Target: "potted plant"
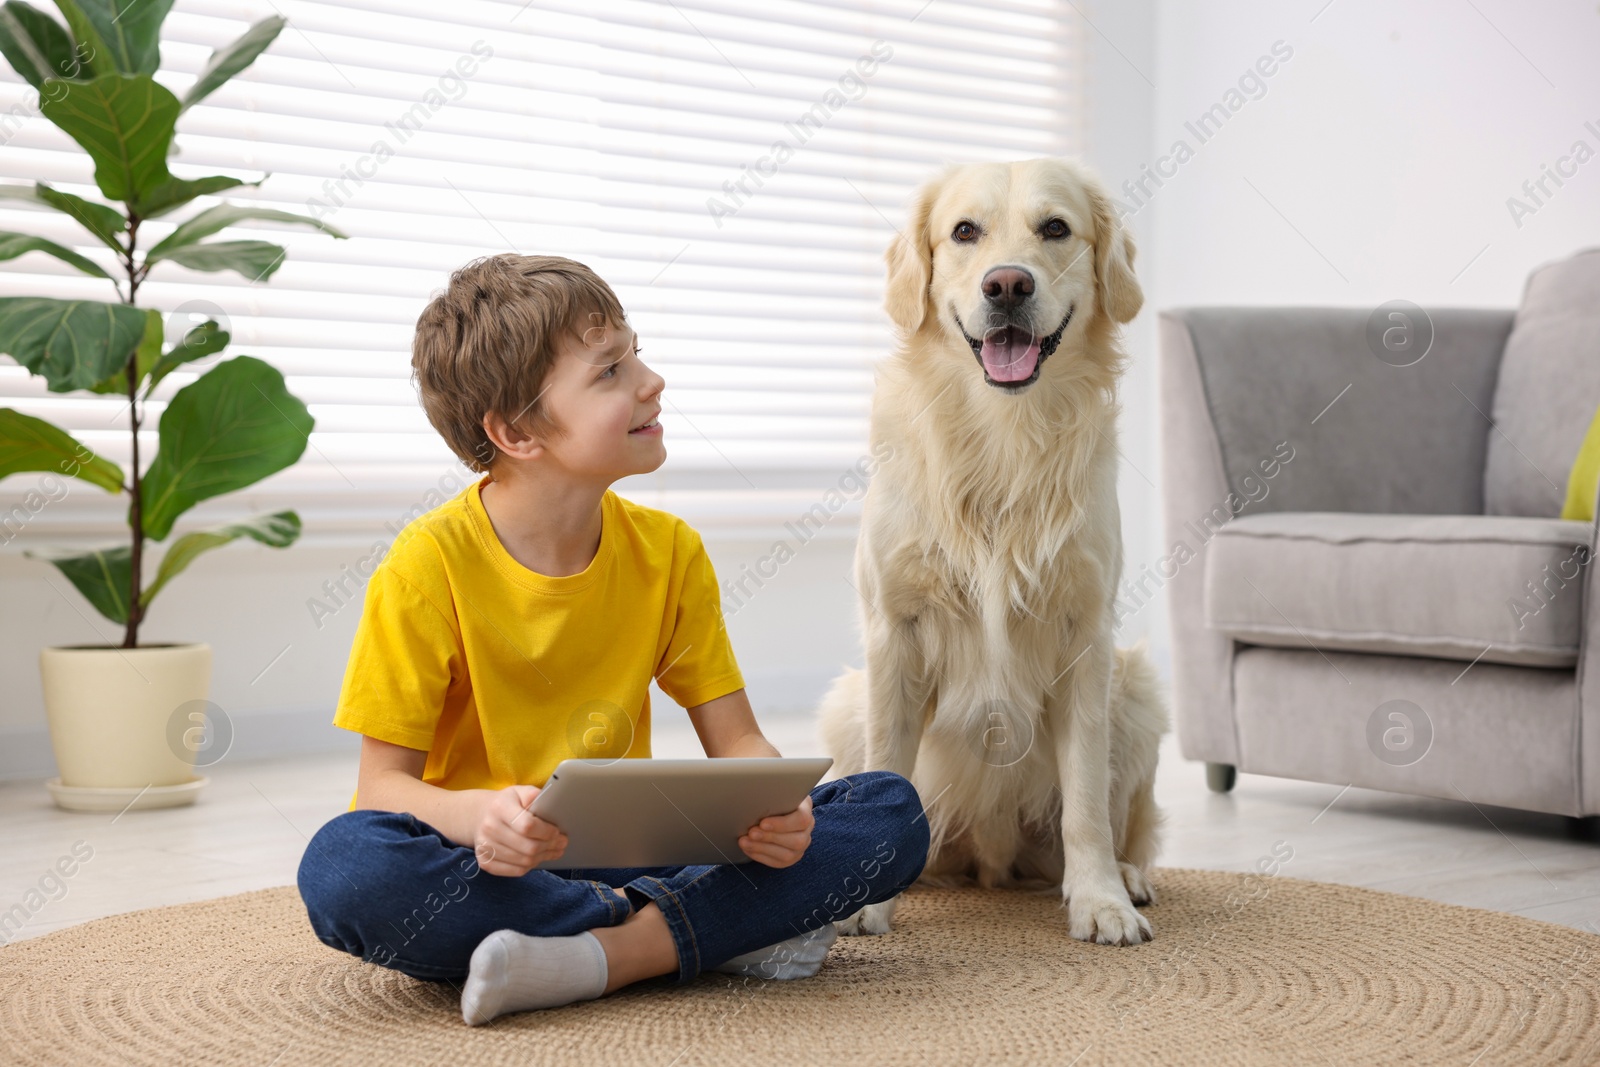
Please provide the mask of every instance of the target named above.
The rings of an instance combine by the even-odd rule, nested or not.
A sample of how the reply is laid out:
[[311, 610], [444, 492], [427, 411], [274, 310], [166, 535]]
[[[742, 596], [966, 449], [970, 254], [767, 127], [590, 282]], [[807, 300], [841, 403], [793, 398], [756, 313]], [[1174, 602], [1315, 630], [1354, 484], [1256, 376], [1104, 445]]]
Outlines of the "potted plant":
[[0, 53], [39, 94], [39, 110], [89, 154], [103, 203], [40, 183], [0, 185], [0, 197], [64, 213], [112, 252], [112, 268], [40, 236], [0, 231], [0, 259], [44, 252], [114, 286], [116, 302], [36, 297], [0, 297], [0, 350], [46, 382], [49, 393], [88, 391], [127, 397], [132, 459], [127, 471], [44, 419], [0, 408], [0, 478], [20, 472], [55, 472], [128, 497], [128, 540], [111, 547], [24, 554], [53, 564], [103, 616], [124, 628], [121, 643], [44, 648], [39, 666], [59, 778], [48, 783], [58, 805], [88, 811], [191, 803], [207, 779], [194, 776], [194, 732], [209, 689], [211, 650], [205, 643], [139, 645], [138, 632], [154, 597], [200, 554], [244, 537], [280, 549], [297, 540], [301, 520], [290, 510], [185, 533], [168, 544], [149, 583], [144, 578], [148, 542], [163, 542], [183, 513], [203, 500], [246, 487], [298, 461], [314, 421], [274, 367], [243, 354], [217, 363], [169, 395], [160, 413], [155, 453], [141, 470], [139, 433], [153, 395], [169, 375], [194, 376], [195, 361], [221, 353], [231, 338], [213, 317], [169, 340], [160, 310], [138, 306], [140, 285], [165, 262], [201, 271], [235, 271], [253, 282], [268, 280], [286, 255], [283, 247], [259, 240], [207, 240], [235, 223], [262, 220], [309, 226], [340, 239], [346, 235], [313, 218], [241, 204], [216, 202], [168, 228], [173, 214], [234, 187], [261, 185], [229, 176], [179, 177], [168, 170], [178, 116], [251, 64], [286, 25], [282, 18], [266, 18], [213, 55], [181, 99], [158, 82], [160, 30], [173, 0], [55, 0], [65, 23], [26, 3], [13, 0], [0, 6]]

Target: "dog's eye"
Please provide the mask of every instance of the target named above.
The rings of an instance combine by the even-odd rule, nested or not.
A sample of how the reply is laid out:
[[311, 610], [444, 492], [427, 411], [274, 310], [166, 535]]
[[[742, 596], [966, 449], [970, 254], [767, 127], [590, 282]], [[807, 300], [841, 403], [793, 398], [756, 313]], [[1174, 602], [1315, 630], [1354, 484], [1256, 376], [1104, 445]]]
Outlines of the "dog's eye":
[[1070, 229], [1065, 221], [1059, 218], [1052, 218], [1045, 223], [1041, 229], [1043, 236], [1049, 239], [1058, 239], [1070, 236]]
[[979, 234], [977, 227], [969, 221], [962, 221], [956, 225], [952, 233], [953, 239], [959, 242], [970, 242], [976, 239]]

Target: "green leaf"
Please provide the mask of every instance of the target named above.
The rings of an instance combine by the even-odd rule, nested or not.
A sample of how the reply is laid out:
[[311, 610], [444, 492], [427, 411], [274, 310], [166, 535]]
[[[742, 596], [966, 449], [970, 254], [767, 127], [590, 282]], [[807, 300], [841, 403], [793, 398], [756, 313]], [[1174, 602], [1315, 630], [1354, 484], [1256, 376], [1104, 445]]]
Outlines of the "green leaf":
[[47, 78], [76, 78], [85, 73], [75, 55], [73, 42], [67, 31], [49, 15], [19, 0], [11, 0], [0, 7], [0, 52], [17, 72], [37, 90]]
[[[135, 389], [154, 366], [160, 354], [164, 331], [163, 321], [159, 312], [150, 309], [145, 311], [145, 327], [142, 339], [135, 354], [136, 379]], [[92, 391], [101, 394], [126, 394], [129, 388], [126, 370], [126, 359], [123, 365], [92, 387]]]
[[48, 390], [55, 392], [89, 389], [123, 366], [145, 334], [146, 318], [144, 310], [119, 304], [31, 297], [0, 297], [0, 354], [9, 354], [34, 374], [46, 377]]
[[124, 251], [118, 239], [127, 224], [125, 218], [113, 208], [58, 190], [41, 181], [32, 186], [20, 185], [0, 185], [0, 199], [16, 200], [63, 212], [71, 216], [103, 242], [120, 254]]
[[35, 552], [29, 549], [22, 552], [25, 557], [47, 561], [56, 566], [91, 603], [97, 610], [114, 623], [127, 624], [131, 580], [131, 549], [127, 544], [112, 548], [87, 552], [77, 551]]
[[214, 50], [195, 82], [182, 99], [180, 110], [186, 110], [246, 68], [270, 45], [287, 23], [281, 16], [272, 16], [253, 25], [241, 36], [222, 48]]
[[55, 0], [81, 42], [85, 39], [78, 31], [85, 24], [92, 26], [94, 35], [103, 43], [115, 70], [125, 74], [154, 74], [159, 67], [159, 37], [161, 26], [173, 5], [173, 0]]
[[224, 349], [230, 340], [230, 334], [220, 328], [214, 320], [208, 320], [200, 325], [189, 330], [182, 341], [163, 354], [152, 370], [146, 395], [150, 395], [165, 376], [181, 365], [211, 355]]
[[267, 242], [248, 240], [239, 240], [182, 246], [170, 249], [163, 258], [195, 270], [213, 272], [232, 269], [251, 281], [264, 281], [281, 266], [286, 254], [284, 247]]
[[120, 238], [126, 228], [127, 221], [121, 213], [112, 207], [85, 199], [72, 194], [57, 190], [45, 183], [41, 182], [36, 184], [36, 193], [39, 201], [70, 215], [105, 244], [120, 254], [124, 251]]
[[175, 540], [162, 558], [154, 583], [141, 592], [140, 605], [146, 608], [167, 582], [181, 572], [200, 554], [227, 544], [241, 537], [248, 537], [270, 547], [281, 548], [292, 544], [301, 533], [301, 521], [295, 511], [285, 511], [255, 517], [238, 523], [219, 526], [189, 533]]
[[83, 83], [53, 79], [46, 82], [41, 98], [41, 109], [47, 118], [81, 145], [95, 161], [95, 181], [106, 198], [134, 204], [172, 179], [166, 164], [166, 154], [178, 113], [178, 101], [172, 93], [145, 74], [105, 74]]
[[227, 189], [244, 186], [258, 187], [268, 175], [264, 175], [262, 179], [247, 183], [242, 179], [225, 176], [210, 176], [197, 179], [183, 179], [172, 177], [162, 184], [144, 194], [135, 206], [138, 215], [143, 219], [158, 217], [185, 204], [202, 195], [210, 195]]
[[248, 486], [295, 463], [305, 451], [314, 422], [303, 403], [288, 392], [282, 374], [265, 362], [247, 355], [224, 361], [177, 392], [160, 417], [159, 450], [141, 484], [144, 531], [155, 540], [165, 539], [177, 517], [200, 501]]
[[118, 465], [97, 455], [70, 435], [44, 420], [10, 409], [0, 409], [0, 478], [27, 471], [50, 471], [81, 479], [113, 492], [120, 492], [123, 486], [123, 473]]
[[77, 47], [83, 70], [78, 79], [89, 78], [112, 72], [116, 69], [109, 49], [92, 22], [78, 5], [70, 0], [55, 0], [57, 7], [65, 18]]
[[167, 257], [173, 249], [194, 244], [201, 239], [239, 222], [255, 219], [288, 223], [310, 227], [342, 239], [349, 235], [312, 217], [278, 210], [223, 203], [206, 210], [179, 225], [171, 234], [150, 249], [145, 262], [153, 262]]
[[97, 264], [83, 256], [54, 242], [36, 236], [0, 231], [0, 261], [16, 258], [31, 251], [44, 252], [70, 264], [84, 273], [111, 280], [112, 276]]

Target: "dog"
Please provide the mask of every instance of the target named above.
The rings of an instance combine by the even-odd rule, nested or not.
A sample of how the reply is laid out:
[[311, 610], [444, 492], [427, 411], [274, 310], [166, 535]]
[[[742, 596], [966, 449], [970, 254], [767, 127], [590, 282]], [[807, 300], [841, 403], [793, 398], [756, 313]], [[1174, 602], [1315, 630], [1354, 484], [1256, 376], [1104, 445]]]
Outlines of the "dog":
[[[871, 409], [871, 445], [882, 460], [867, 489], [853, 565], [866, 665], [836, 678], [819, 709], [819, 732], [836, 776], [887, 768], [910, 779], [924, 800], [931, 850], [919, 883], [1062, 893], [1071, 937], [1114, 946], [1151, 939], [1150, 921], [1135, 908], [1154, 899], [1149, 877], [1163, 819], [1152, 797], [1159, 742], [1169, 725], [1165, 702], [1143, 641], [1129, 651], [1113, 646], [1114, 601], [1124, 563], [1117, 496], [1116, 387], [1126, 362], [1118, 334], [1144, 303], [1133, 267], [1135, 248], [1098, 181], [1075, 161], [1038, 159], [949, 166], [915, 193], [906, 230], [888, 247], [885, 307], [897, 330], [897, 347], [879, 368]], [[888, 933], [897, 897], [836, 922], [842, 934]]]

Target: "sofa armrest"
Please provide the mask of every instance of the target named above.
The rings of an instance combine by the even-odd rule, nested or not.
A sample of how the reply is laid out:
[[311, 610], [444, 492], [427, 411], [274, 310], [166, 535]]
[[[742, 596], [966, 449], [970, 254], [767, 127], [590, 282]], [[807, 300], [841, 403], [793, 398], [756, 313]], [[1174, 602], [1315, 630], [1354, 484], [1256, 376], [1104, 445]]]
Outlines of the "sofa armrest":
[[1205, 517], [1220, 513], [1226, 522], [1229, 488], [1216, 427], [1211, 417], [1190, 332], [1180, 318], [1164, 313], [1159, 320], [1158, 382], [1163, 524], [1166, 567], [1157, 570], [1164, 577], [1177, 566], [1167, 585], [1173, 682], [1170, 690], [1180, 751], [1188, 759], [1237, 765], [1239, 761], [1231, 685], [1232, 639], [1207, 628], [1204, 617], [1204, 576], [1208, 544], [1215, 528]]
[[1159, 573], [1167, 582], [1177, 734], [1185, 758], [1239, 764], [1232, 689], [1233, 640], [1205, 626], [1203, 592], [1208, 543], [1220, 526], [1245, 511], [1338, 511], [1437, 514], [1481, 514], [1489, 413], [1502, 350], [1515, 313], [1510, 310], [1432, 310], [1433, 342], [1422, 359], [1404, 368], [1379, 360], [1365, 341], [1371, 309], [1289, 308], [1181, 308], [1161, 313], [1159, 375], [1164, 551]]
[[1597, 487], [1589, 556], [1585, 563], [1587, 572], [1581, 585], [1583, 598], [1577, 671], [1578, 713], [1579, 813], [1583, 815], [1600, 815], [1600, 577], [1596, 557], [1600, 552], [1600, 486]]

